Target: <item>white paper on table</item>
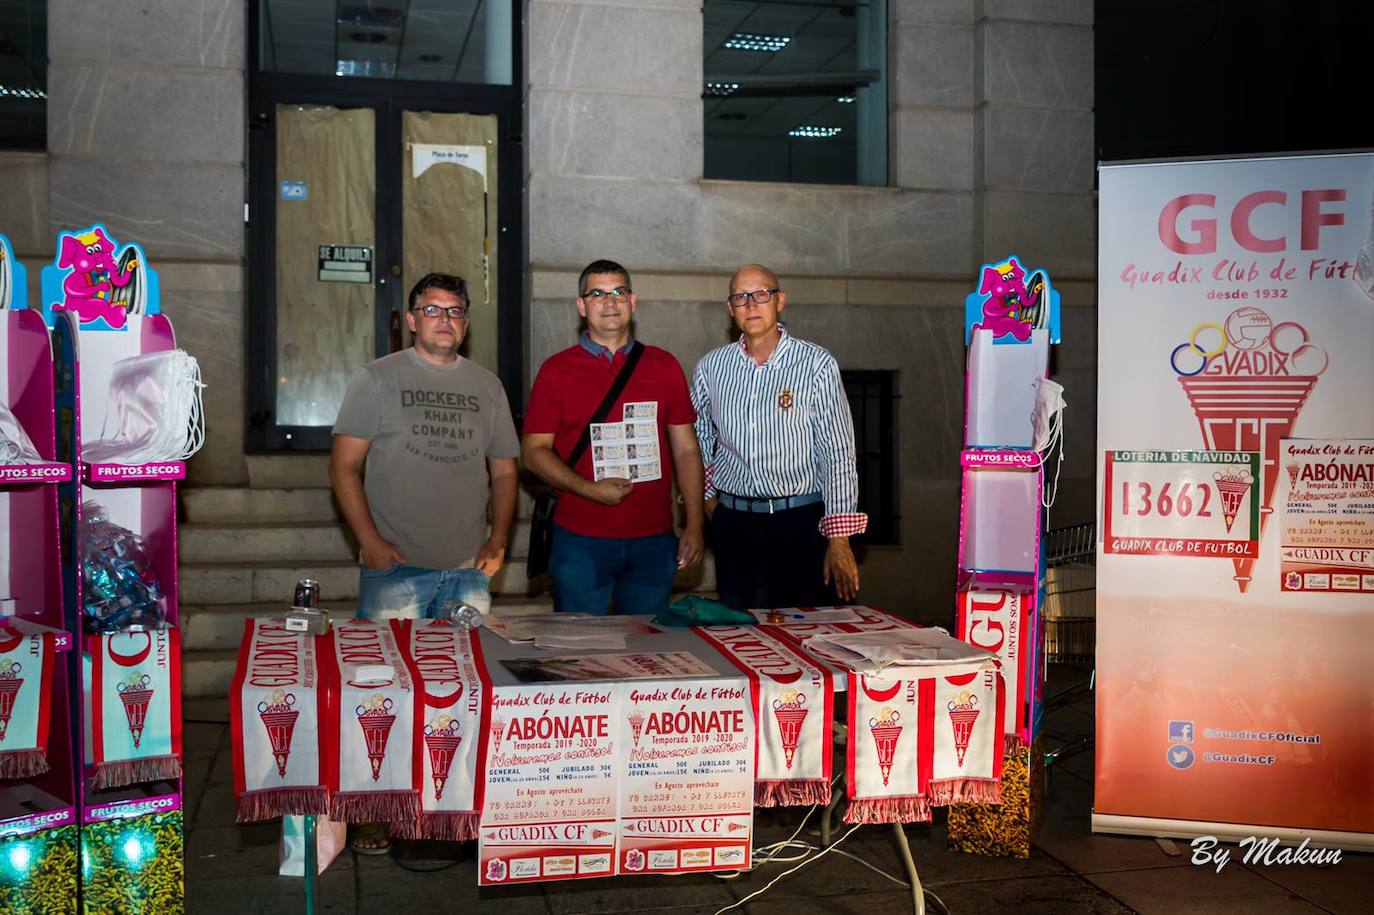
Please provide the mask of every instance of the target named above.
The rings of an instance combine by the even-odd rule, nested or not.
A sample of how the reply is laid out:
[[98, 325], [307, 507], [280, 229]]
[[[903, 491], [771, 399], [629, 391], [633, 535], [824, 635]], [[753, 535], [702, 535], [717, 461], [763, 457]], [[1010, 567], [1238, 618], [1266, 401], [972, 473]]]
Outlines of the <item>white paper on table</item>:
[[571, 637], [590, 635], [594, 633], [616, 633], [623, 637], [630, 634], [651, 634], [663, 631], [640, 619], [629, 617], [612, 617], [578, 613], [554, 613], [512, 617], [490, 615], [484, 618], [484, 626], [508, 641], [516, 644], [533, 642], [540, 637], [565, 635]]
[[942, 629], [932, 627], [861, 633], [833, 633], [811, 636], [802, 643], [804, 648], [866, 675], [918, 671], [921, 677], [968, 672], [996, 662], [996, 654], [954, 638]]
[[626, 633], [616, 631], [593, 631], [584, 633], [561, 632], [536, 635], [533, 642], [535, 647], [543, 649], [602, 649], [623, 650], [627, 647]]

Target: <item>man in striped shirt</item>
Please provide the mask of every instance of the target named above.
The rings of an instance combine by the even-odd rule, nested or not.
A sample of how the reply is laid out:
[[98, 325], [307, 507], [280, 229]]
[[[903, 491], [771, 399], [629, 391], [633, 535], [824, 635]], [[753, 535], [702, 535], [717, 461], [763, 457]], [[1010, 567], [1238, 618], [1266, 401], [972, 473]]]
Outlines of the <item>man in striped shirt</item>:
[[719, 593], [723, 602], [738, 608], [814, 606], [852, 600], [859, 590], [859, 572], [848, 538], [865, 530], [868, 516], [857, 511], [858, 488], [853, 423], [836, 361], [822, 346], [792, 337], [778, 319], [787, 302], [776, 275], [765, 266], [750, 264], [732, 277], [727, 304], [741, 337], [709, 353], [696, 366], [692, 386], [696, 431], [706, 468], [706, 514], [711, 518]]

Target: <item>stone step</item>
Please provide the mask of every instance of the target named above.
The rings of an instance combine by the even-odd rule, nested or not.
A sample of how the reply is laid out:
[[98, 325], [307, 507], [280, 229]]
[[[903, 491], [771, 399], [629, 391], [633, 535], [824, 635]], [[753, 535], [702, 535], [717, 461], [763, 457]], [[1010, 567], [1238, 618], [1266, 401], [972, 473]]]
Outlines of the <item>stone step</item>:
[[[181, 628], [184, 651], [198, 652], [236, 649], [242, 638], [244, 621], [249, 618], [282, 616], [286, 608], [285, 601], [277, 603], [229, 604], [181, 606]], [[517, 596], [493, 599], [492, 614], [506, 616], [553, 612], [552, 597], [544, 595], [535, 597]], [[341, 600], [337, 601], [323, 601], [322, 605], [334, 619], [351, 617], [356, 612], [356, 601]]]
[[341, 521], [329, 488], [257, 489], [238, 487], [197, 487], [178, 490], [185, 521], [192, 524], [229, 524], [287, 522], [309, 523]]
[[227, 704], [237, 660], [237, 649], [209, 650], [188, 650], [183, 647], [181, 680], [183, 698], [224, 698]]
[[[329, 456], [325, 454], [283, 454], [279, 455], [250, 455], [246, 457], [249, 479], [249, 488], [253, 490], [288, 490], [307, 489], [328, 490], [330, 486], [328, 471]], [[524, 518], [529, 517], [533, 503], [533, 497], [530, 491], [531, 476], [522, 473], [522, 478], [516, 516]]]
[[[337, 520], [308, 523], [286, 522], [244, 524], [190, 523], [179, 526], [179, 557], [182, 563], [261, 561], [267, 556], [275, 560], [314, 561], [354, 560], [358, 555], [348, 527]], [[507, 546], [507, 557], [512, 560], [526, 557], [528, 549], [529, 520], [516, 521]]]
[[328, 473], [329, 454], [296, 454], [247, 455], [246, 459], [250, 487], [254, 489], [303, 488], [330, 488]]
[[[248, 604], [291, 600], [297, 580], [311, 578], [321, 583], [321, 601], [355, 600], [358, 595], [358, 566], [353, 560], [280, 560], [221, 562], [198, 561], [180, 563], [179, 601], [183, 605]], [[508, 560], [492, 582], [492, 594], [505, 596], [536, 595], [548, 589], [544, 579], [529, 582], [526, 578], [524, 558], [513, 558]], [[674, 586], [676, 591], [709, 591], [715, 588], [714, 563], [709, 554], [702, 565], [679, 574]]]
[[183, 564], [206, 562], [258, 561], [267, 556], [279, 561], [353, 561], [358, 555], [346, 525], [333, 520], [314, 523], [285, 522], [245, 524], [215, 524], [193, 523], [181, 525], [178, 529], [179, 556]]
[[320, 581], [322, 601], [356, 600], [358, 593], [358, 566], [354, 560], [312, 561], [295, 562], [282, 560], [250, 562], [181, 562], [180, 568], [179, 603], [190, 606], [209, 604], [246, 604], [289, 601], [293, 596], [296, 582], [304, 577]]

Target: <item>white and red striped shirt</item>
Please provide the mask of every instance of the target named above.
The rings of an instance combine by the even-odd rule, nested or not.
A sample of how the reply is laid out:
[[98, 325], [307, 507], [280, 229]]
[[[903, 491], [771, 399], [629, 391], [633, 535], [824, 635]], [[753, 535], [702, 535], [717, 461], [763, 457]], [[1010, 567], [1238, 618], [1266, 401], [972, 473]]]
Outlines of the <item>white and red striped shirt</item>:
[[706, 498], [718, 490], [746, 498], [769, 499], [821, 492], [825, 508], [819, 531], [829, 538], [861, 534], [867, 527], [867, 515], [857, 511], [858, 485], [853, 422], [836, 359], [821, 346], [790, 336], [780, 324], [781, 339], [767, 361], [759, 366], [747, 352], [744, 338], [706, 353], [694, 370], [691, 394], [697, 417], [695, 428], [706, 469]]

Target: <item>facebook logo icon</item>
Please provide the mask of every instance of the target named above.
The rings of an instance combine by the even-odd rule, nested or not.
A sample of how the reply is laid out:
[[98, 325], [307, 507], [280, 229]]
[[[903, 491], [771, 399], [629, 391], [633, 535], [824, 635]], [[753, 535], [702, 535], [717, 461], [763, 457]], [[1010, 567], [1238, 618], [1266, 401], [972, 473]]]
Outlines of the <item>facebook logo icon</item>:
[[1171, 743], [1192, 743], [1194, 736], [1194, 729], [1193, 722], [1175, 720], [1168, 723], [1168, 738]]

